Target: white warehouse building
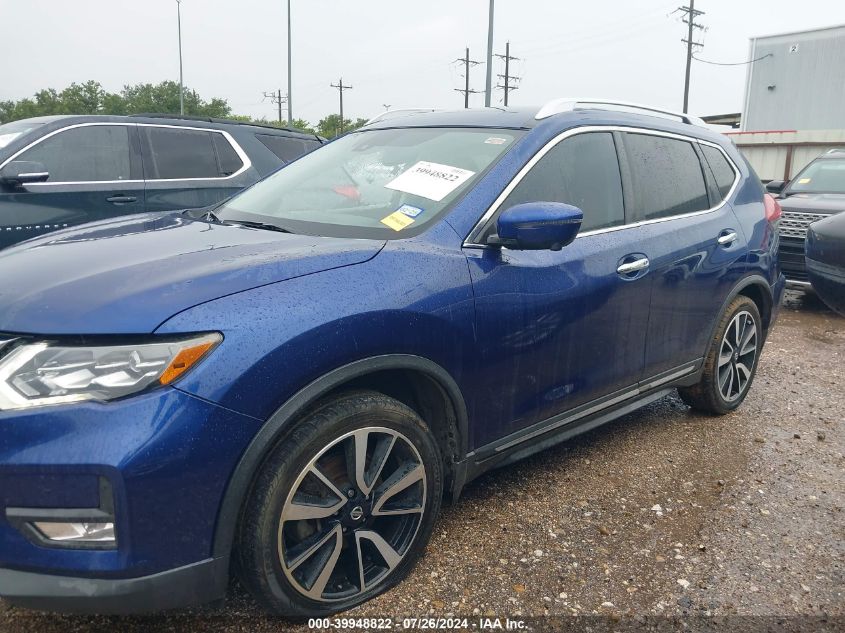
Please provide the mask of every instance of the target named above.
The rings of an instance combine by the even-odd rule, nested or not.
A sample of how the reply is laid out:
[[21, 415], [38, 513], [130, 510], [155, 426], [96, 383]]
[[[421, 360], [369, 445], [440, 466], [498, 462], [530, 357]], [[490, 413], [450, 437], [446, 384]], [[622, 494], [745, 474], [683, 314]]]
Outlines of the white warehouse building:
[[728, 133], [764, 181], [776, 179], [788, 180], [817, 156], [833, 148], [845, 148], [845, 25], [812, 30], [751, 38], [749, 59], [754, 61], [747, 70], [744, 107], [741, 117], [741, 131]]
[[742, 116], [742, 131], [752, 131], [845, 129], [845, 25], [807, 31], [752, 38], [750, 44], [750, 59], [759, 61], [750, 64], [747, 73], [744, 110]]

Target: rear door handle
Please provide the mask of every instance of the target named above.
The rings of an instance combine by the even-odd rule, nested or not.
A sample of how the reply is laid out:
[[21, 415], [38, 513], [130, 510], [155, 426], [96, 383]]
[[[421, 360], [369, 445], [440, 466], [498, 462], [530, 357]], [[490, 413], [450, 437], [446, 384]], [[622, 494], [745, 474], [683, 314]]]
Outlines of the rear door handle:
[[620, 264], [617, 269], [617, 273], [625, 275], [637, 272], [646, 269], [650, 265], [649, 258], [643, 257], [633, 261]]
[[738, 237], [736, 231], [726, 230], [721, 233], [717, 239], [718, 244], [726, 247], [731, 245]]
[[137, 197], [132, 196], [118, 195], [117, 195], [106, 198], [107, 201], [116, 205], [130, 204], [131, 203], [137, 202]]

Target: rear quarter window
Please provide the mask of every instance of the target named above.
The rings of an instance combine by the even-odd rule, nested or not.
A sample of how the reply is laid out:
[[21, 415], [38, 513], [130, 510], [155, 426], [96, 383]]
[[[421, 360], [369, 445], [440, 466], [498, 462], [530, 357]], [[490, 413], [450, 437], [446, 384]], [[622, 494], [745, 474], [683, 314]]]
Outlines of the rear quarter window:
[[280, 159], [286, 162], [290, 162], [313, 150], [320, 146], [319, 142], [315, 141], [290, 137], [265, 134], [256, 134], [256, 138], [268, 149]]
[[736, 172], [724, 155], [720, 150], [710, 145], [700, 144], [701, 150], [712, 173], [715, 180], [722, 200], [726, 199], [735, 180], [736, 176]]
[[667, 217], [705, 210], [710, 207], [702, 165], [691, 142], [684, 140], [648, 134], [626, 133], [624, 142], [633, 185], [633, 203], [629, 221], [640, 221]]

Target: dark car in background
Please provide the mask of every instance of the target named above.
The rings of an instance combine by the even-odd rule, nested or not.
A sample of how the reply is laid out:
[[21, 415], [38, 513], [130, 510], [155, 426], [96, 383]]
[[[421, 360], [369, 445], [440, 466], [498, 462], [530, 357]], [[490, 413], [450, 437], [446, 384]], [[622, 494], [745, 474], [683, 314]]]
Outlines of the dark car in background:
[[0, 125], [0, 248], [62, 228], [128, 214], [204, 207], [220, 202], [322, 144], [320, 137], [300, 131], [226, 120], [165, 115], [136, 115], [128, 116], [57, 116], [26, 119]]
[[845, 316], [845, 214], [838, 214], [813, 223], [808, 229], [805, 258], [808, 275], [814, 291], [832, 309]]
[[780, 227], [780, 244], [778, 254], [782, 270], [786, 277], [788, 286], [809, 289], [810, 283], [805, 264], [805, 242], [809, 225], [814, 222], [845, 210], [845, 150], [831, 150], [815, 159], [790, 181], [772, 181], [767, 184], [767, 190], [777, 196], [783, 211]]

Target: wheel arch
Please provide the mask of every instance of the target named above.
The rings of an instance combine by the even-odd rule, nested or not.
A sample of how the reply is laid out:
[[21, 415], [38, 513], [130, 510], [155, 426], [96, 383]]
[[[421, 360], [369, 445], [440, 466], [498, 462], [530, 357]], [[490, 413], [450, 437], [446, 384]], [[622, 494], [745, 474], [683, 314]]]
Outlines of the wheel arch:
[[446, 490], [457, 490], [462, 483], [462, 463], [467, 453], [468, 425], [466, 405], [457, 383], [445, 369], [430, 359], [414, 355], [399, 354], [379, 356], [358, 360], [338, 368], [313, 381], [285, 402], [267, 421], [256, 434], [240, 459], [228, 484], [219, 511], [213, 546], [214, 557], [227, 556], [232, 548], [239, 518], [257, 472], [272, 448], [281, 440], [289, 428], [316, 402], [333, 394], [352, 389], [370, 389], [382, 392], [401, 401], [416, 411], [430, 427], [443, 454], [446, 471]]
[[711, 327], [708, 342], [712, 340], [721, 317], [730, 303], [738, 296], [743, 295], [754, 301], [760, 313], [762, 321], [763, 337], [765, 341], [772, 316], [774, 299], [771, 288], [765, 278], [760, 275], [752, 274], [741, 279], [734, 287], [724, 301]]

